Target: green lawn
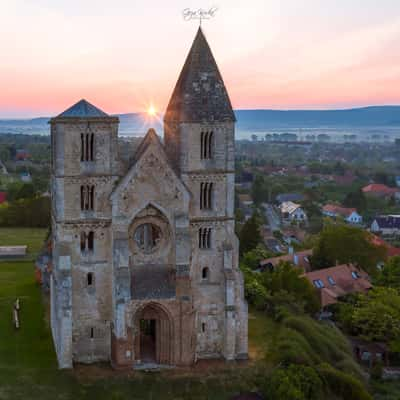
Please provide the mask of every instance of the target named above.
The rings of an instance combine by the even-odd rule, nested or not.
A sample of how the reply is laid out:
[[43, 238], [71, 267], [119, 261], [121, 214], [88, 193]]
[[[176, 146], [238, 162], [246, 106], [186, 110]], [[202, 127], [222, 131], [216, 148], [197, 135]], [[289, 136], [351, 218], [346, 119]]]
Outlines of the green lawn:
[[260, 312], [252, 310], [249, 313], [248, 328], [249, 332], [249, 355], [251, 359], [257, 360], [264, 359], [265, 353], [269, 350], [269, 347], [272, 343], [273, 336], [277, 333], [278, 327], [276, 323], [270, 318], [266, 317], [265, 313]]
[[[218, 372], [212, 367], [201, 372], [185, 371], [181, 372], [176, 370], [159, 373], [142, 373], [120, 374], [112, 372], [108, 365], [98, 366], [94, 370], [89, 367], [81, 367], [79, 373], [70, 371], [58, 371], [56, 360], [40, 287], [35, 283], [33, 261], [25, 260], [0, 261], [0, 400], [38, 399], [43, 400], [69, 399], [80, 400], [92, 399], [101, 400], [149, 399], [172, 400], [229, 399], [232, 395], [254, 388], [254, 379], [263, 371], [256, 365], [242, 367], [229, 363], [222, 371], [219, 366]], [[11, 229], [0, 229], [1, 244], [28, 244], [31, 256], [37, 253], [46, 234], [45, 230]], [[260, 314], [254, 314], [249, 323], [250, 345], [253, 353], [263, 353], [263, 341], [269, 337], [268, 332], [271, 322]], [[16, 297], [21, 298], [21, 328], [17, 331], [13, 328], [12, 317], [12, 306]]]
[[47, 229], [37, 228], [0, 228], [0, 246], [11, 245], [28, 245], [27, 254], [29, 259], [33, 259], [41, 249], [43, 245], [44, 239], [47, 233]]

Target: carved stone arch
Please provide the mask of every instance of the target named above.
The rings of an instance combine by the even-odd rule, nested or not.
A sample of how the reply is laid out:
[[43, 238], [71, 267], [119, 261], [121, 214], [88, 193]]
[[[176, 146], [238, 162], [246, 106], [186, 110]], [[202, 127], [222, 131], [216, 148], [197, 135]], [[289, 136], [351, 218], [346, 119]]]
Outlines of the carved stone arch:
[[130, 217], [130, 226], [138, 218], [146, 216], [147, 214], [151, 214], [152, 210], [153, 212], [155, 211], [171, 225], [172, 225], [173, 221], [170, 219], [169, 214], [165, 208], [158, 204], [150, 200], [147, 204], [138, 210], [134, 210], [133, 214]]
[[157, 233], [158, 239], [157, 237], [158, 243], [154, 243], [154, 250], [147, 254], [158, 252], [156, 253], [165, 253], [170, 249], [171, 243], [171, 239], [173, 235], [173, 230], [167, 215], [158, 207], [149, 202], [144, 208], [137, 212], [131, 221], [128, 231], [130, 240], [130, 247], [132, 254], [145, 253], [138, 243], [135, 239], [138, 229], [146, 225], [154, 226], [153, 231]]
[[151, 301], [140, 307], [136, 312], [134, 317], [135, 335], [134, 346], [135, 360], [143, 363], [150, 362], [154, 362], [158, 364], [174, 364], [173, 350], [174, 345], [174, 329], [173, 318], [168, 310], [159, 303]]

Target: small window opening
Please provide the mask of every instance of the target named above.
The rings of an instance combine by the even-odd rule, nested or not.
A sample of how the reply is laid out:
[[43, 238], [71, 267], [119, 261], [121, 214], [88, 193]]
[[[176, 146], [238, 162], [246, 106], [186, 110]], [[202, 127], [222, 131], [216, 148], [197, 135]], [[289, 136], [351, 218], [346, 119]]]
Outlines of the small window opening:
[[202, 131], [200, 136], [201, 144], [200, 149], [200, 153], [201, 159], [210, 159], [212, 158], [213, 138], [213, 132], [211, 131]]
[[203, 333], [206, 331], [206, 323], [203, 322], [201, 325], [201, 329]]
[[86, 234], [85, 232], [81, 232], [80, 239], [80, 247], [82, 252], [86, 250]]
[[90, 286], [93, 284], [93, 273], [88, 273], [87, 276], [87, 285]]
[[88, 249], [89, 251], [93, 251], [94, 247], [94, 232], [92, 231], [90, 231], [88, 235]]
[[213, 183], [211, 182], [201, 182], [200, 187], [200, 209], [208, 209], [208, 210], [212, 209], [212, 203], [213, 195], [212, 197], [213, 187]]
[[198, 232], [199, 234], [199, 248], [202, 249], [207, 249], [211, 248], [211, 228], [200, 228]]
[[93, 210], [94, 208], [94, 196], [95, 186], [83, 185], [85, 186], [81, 186], [81, 210]]
[[207, 280], [209, 277], [209, 271], [208, 267], [206, 267], [202, 269], [202, 278], [203, 280]]
[[90, 338], [93, 339], [94, 337], [94, 329], [92, 326], [90, 329]]

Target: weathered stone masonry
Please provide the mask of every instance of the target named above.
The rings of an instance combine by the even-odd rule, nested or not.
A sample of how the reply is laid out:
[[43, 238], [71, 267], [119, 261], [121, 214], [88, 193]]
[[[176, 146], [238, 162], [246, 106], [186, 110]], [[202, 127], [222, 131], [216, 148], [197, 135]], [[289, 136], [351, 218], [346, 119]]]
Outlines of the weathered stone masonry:
[[118, 120], [83, 100], [51, 120], [52, 154], [52, 224], [54, 267], [51, 279], [51, 327], [60, 368], [71, 368], [75, 362], [109, 361], [116, 368], [128, 368], [147, 363], [177, 365], [189, 365], [202, 358], [240, 359], [247, 356], [247, 305], [244, 299], [243, 278], [238, 266], [238, 243], [234, 230], [234, 132], [235, 118], [224, 83], [203, 33], [199, 29], [166, 111], [164, 121], [164, 145], [153, 130], [149, 131], [133, 154], [119, 152], [124, 145], [118, 137]]

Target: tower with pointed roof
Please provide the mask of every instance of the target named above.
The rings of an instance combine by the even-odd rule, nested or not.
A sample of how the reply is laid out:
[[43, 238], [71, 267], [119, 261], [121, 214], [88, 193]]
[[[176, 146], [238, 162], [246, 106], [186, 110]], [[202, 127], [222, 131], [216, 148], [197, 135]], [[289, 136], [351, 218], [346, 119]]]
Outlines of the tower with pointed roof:
[[[229, 359], [237, 358], [247, 353], [247, 310], [243, 300], [243, 283], [238, 267], [238, 246], [234, 226], [234, 130], [236, 121], [227, 90], [216, 62], [201, 27], [200, 26], [188, 55], [168, 105], [164, 119], [164, 131], [165, 149], [173, 166], [193, 196], [190, 208], [190, 226], [194, 240], [191, 267], [194, 306], [198, 312], [200, 326], [203, 320], [206, 326], [214, 326], [216, 331], [222, 332], [221, 336], [215, 335], [199, 335], [197, 343], [197, 357], [215, 356], [219, 352]], [[206, 267], [213, 279], [199, 280], [199, 275]]]
[[118, 118], [109, 115], [85, 100], [80, 101], [50, 121], [52, 148], [52, 221], [53, 267], [51, 279], [51, 325], [59, 366], [68, 369], [76, 362], [110, 361], [114, 368], [147, 368], [157, 365], [190, 365], [202, 358], [239, 359], [247, 356], [247, 308], [242, 275], [238, 267], [238, 243], [234, 229], [234, 132], [235, 118], [224, 83], [201, 28], [197, 34], [165, 114], [164, 144], [152, 128], [139, 143], [118, 137]]

